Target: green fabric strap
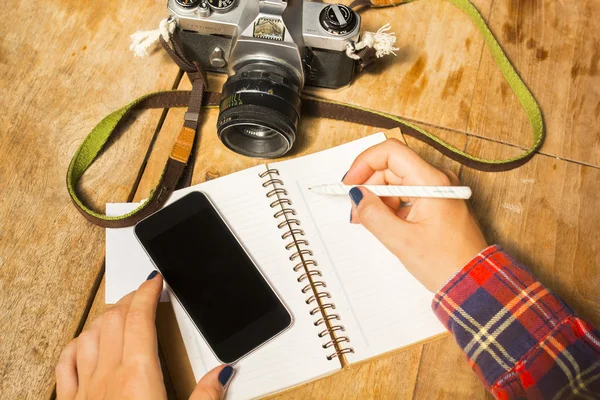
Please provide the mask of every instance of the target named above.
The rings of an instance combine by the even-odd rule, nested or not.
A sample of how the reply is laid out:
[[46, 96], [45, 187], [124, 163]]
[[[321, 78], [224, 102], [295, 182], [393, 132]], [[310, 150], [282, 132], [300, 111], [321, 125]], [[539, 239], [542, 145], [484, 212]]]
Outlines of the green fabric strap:
[[[152, 97], [155, 93], [150, 93], [135, 100], [124, 107], [106, 116], [88, 135], [74, 155], [69, 166], [67, 174], [67, 185], [70, 196], [79, 208], [88, 214], [106, 221], [119, 220], [135, 214], [144, 208], [149, 202], [147, 201], [132, 211], [122, 216], [112, 217], [99, 213], [87, 207], [78, 196], [76, 192], [76, 187], [79, 180], [83, 174], [94, 161], [101, 151], [123, 117], [134, 108], [145, 100]], [[153, 190], [150, 196], [151, 200], [155, 194]]]
[[[309, 96], [305, 97], [318, 101], [352, 108], [358, 110], [365, 111], [398, 122], [415, 130], [436, 144], [436, 148], [446, 149], [446, 153], [458, 155], [455, 159], [467, 165], [464, 159], [475, 161], [468, 166], [478, 169], [484, 169], [476, 164], [491, 166], [485, 170], [494, 170], [494, 166], [504, 165], [507, 167], [497, 170], [505, 170], [517, 167], [528, 160], [542, 145], [544, 137], [544, 124], [540, 108], [535, 99], [514, 68], [486, 23], [477, 9], [469, 0], [447, 0], [466, 14], [476, 26], [484, 38], [485, 42], [508, 84], [518, 99], [525, 111], [532, 128], [533, 144], [522, 153], [514, 157], [505, 159], [488, 159], [477, 157], [455, 147], [423, 129], [404, 119], [395, 115], [350, 104]], [[396, 6], [410, 3], [417, 0], [400, 0], [395, 4], [390, 4], [382, 6]]]
[[[525, 110], [533, 131], [533, 145], [518, 156], [506, 159], [486, 159], [471, 155], [447, 143], [423, 129], [397, 116], [348, 104], [305, 96], [314, 103], [334, 105], [363, 112], [369, 115], [401, 123], [423, 135], [425, 141], [461, 162], [474, 168], [489, 170], [504, 170], [517, 167], [527, 161], [542, 144], [544, 136], [544, 125], [540, 109], [536, 101], [513, 67], [475, 6], [468, 0], [447, 0], [466, 14], [478, 28], [506, 80]], [[183, 91], [167, 91], [147, 94], [105, 117], [89, 134], [74, 155], [67, 172], [67, 185], [70, 196], [81, 212], [104, 221], [115, 221], [125, 219], [143, 210], [156, 194], [153, 189], [148, 200], [131, 212], [122, 216], [110, 217], [99, 213], [87, 207], [77, 195], [76, 188], [80, 178], [100, 153], [116, 127], [125, 115], [134, 108], [171, 107], [181, 107], [186, 105], [182, 100]], [[180, 101], [159, 102], [152, 104], [152, 98], [176, 98]], [[213, 100], [205, 102], [204, 108], [215, 108], [214, 95]], [[328, 117], [335, 118], [335, 114]]]
[[451, 3], [463, 11], [472, 21], [483, 35], [484, 39], [503, 75], [524, 109], [528, 118], [533, 131], [533, 143], [531, 147], [523, 153], [513, 158], [502, 160], [489, 160], [481, 159], [460, 151], [464, 156], [472, 159], [495, 164], [507, 163], [530, 157], [542, 144], [544, 136], [544, 124], [540, 108], [534, 97], [519, 76], [486, 23], [474, 5], [468, 0], [447, 0]]

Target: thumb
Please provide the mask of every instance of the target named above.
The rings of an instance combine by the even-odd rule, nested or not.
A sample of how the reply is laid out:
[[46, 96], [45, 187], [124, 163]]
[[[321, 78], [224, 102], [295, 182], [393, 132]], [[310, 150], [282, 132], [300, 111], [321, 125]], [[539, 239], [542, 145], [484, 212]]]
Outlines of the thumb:
[[407, 230], [410, 223], [400, 218], [377, 196], [364, 187], [354, 187], [348, 192], [353, 204], [352, 222], [360, 223], [378, 239], [383, 244], [390, 249], [394, 246], [392, 242], [396, 242], [399, 236], [402, 237]]
[[234, 373], [233, 367], [229, 365], [220, 366], [213, 369], [200, 379], [190, 397], [190, 400], [218, 400], [223, 399], [225, 391]]

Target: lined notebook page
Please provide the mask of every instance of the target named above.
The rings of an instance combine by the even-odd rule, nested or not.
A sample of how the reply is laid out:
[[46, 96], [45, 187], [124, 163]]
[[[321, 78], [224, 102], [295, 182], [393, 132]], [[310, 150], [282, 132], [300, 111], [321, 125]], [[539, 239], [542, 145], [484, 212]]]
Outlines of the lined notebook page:
[[328, 196], [316, 194], [306, 189], [312, 186], [340, 181], [357, 155], [365, 149], [384, 140], [384, 134], [377, 134], [319, 153], [297, 159], [271, 165], [279, 170], [309, 239], [320, 270], [337, 307], [335, 311], [341, 316], [341, 323], [347, 330], [340, 335], [347, 335], [351, 340], [349, 346], [354, 348], [355, 353], [347, 355], [350, 362], [366, 359], [391, 350], [411, 344], [443, 332], [444, 328], [437, 320], [429, 307], [433, 295], [408, 273], [401, 263], [362, 226], [349, 223], [351, 203], [347, 196]]
[[[194, 190], [202, 191], [208, 195], [288, 308], [294, 319], [292, 327], [277, 338], [265, 345], [236, 364], [236, 375], [228, 390], [227, 399], [243, 399], [256, 397], [302, 383], [333, 372], [339, 369], [339, 364], [326, 359], [326, 351], [321, 346], [322, 340], [317, 337], [317, 328], [312, 324], [315, 317], [308, 315], [309, 307], [304, 301], [306, 295], [301, 293], [302, 285], [296, 281], [297, 276], [288, 258], [290, 254], [285, 248], [277, 222], [273, 217], [274, 210], [269, 207], [270, 201], [265, 197], [267, 190], [260, 185], [265, 181], [257, 175], [266, 170], [266, 166], [260, 166], [175, 192], [170, 201], [174, 201]], [[178, 302], [174, 301], [173, 306], [196, 380], [219, 363], [184, 312]], [[120, 257], [107, 257], [107, 269], [113, 272], [107, 276], [107, 288], [112, 287], [119, 274], [126, 275], [127, 265], [117, 263]], [[139, 246], [131, 228], [129, 237], [119, 229], [120, 247]], [[126, 262], [149, 266], [150, 262], [142, 251], [143, 257], [133, 260], [129, 257]], [[107, 243], [111, 241], [112, 230], [107, 230]], [[107, 247], [107, 255], [112, 250]]]

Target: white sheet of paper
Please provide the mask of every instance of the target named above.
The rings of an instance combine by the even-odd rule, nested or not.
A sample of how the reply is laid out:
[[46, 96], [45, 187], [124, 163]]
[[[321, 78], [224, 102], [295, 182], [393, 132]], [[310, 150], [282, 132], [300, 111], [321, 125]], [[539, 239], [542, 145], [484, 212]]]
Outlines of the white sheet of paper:
[[[122, 297], [137, 289], [140, 285], [154, 269], [152, 263], [135, 237], [133, 227], [115, 229], [106, 229], [106, 243], [105, 276], [106, 280], [105, 291], [105, 303], [114, 304]], [[105, 212], [110, 216], [116, 216], [126, 214], [137, 207], [140, 203], [107, 203]], [[162, 290], [161, 301], [170, 301], [166, 290]]]

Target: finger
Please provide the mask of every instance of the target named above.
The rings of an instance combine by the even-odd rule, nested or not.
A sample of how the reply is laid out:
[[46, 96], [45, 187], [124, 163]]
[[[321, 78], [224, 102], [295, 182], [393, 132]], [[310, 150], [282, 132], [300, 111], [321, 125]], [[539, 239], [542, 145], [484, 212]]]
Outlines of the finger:
[[360, 182], [356, 182], [348, 183], [347, 180], [347, 173], [341, 183], [359, 185], [383, 185], [387, 184], [386, 176], [385, 171], [375, 171], [365, 179]]
[[102, 321], [102, 315], [94, 320], [92, 322], [78, 337], [76, 341], [77, 346], [76, 355], [76, 366], [78, 378], [79, 391], [85, 393], [92, 375], [96, 369], [99, 352], [99, 347], [100, 329]]
[[410, 226], [410, 223], [399, 218], [395, 214], [389, 207], [385, 205], [381, 199], [366, 189], [361, 187], [350, 189], [350, 196], [355, 209], [358, 221], [380, 241], [387, 246], [391, 246], [393, 241], [402, 240], [402, 236], [406, 234]]
[[222, 399], [225, 391], [234, 373], [233, 367], [228, 365], [217, 367], [207, 373], [197, 384], [189, 399], [191, 400], [215, 400]]
[[[398, 215], [396, 212], [399, 208], [401, 203], [399, 197], [380, 197], [381, 200], [390, 210]], [[355, 207], [351, 207], [350, 214], [350, 223], [360, 223], [359, 216], [357, 212]]]
[[353, 205], [351, 206], [350, 215], [350, 223], [356, 224], [360, 224], [360, 223], [357, 210], [355, 206]]
[[62, 352], [55, 370], [56, 382], [56, 396], [57, 400], [71, 400], [76, 397], [78, 388], [77, 365], [76, 359], [77, 349], [77, 339], [74, 339], [68, 344]]
[[99, 352], [99, 356], [97, 369], [100, 374], [111, 370], [120, 363], [122, 359], [125, 321], [131, 302], [135, 293], [135, 291], [123, 297], [113, 306], [103, 314], [102, 323], [100, 331]]
[[381, 197], [382, 202], [386, 205], [393, 211], [397, 210], [400, 207], [401, 201], [399, 197]]
[[386, 174], [387, 181], [391, 184], [397, 185], [401, 184], [416, 185], [435, 185], [442, 173], [424, 160], [415, 152], [407, 146], [395, 139], [389, 139], [384, 142], [374, 146], [366, 150], [355, 159], [344, 179], [344, 183], [349, 184], [360, 184], [365, 181], [377, 171], [391, 170], [392, 174]]
[[[364, 182], [360, 185], [387, 185], [388, 181], [386, 180], [386, 176], [384, 171], [376, 171]], [[397, 197], [382, 197], [382, 201], [389, 207], [393, 210], [397, 209], [400, 203], [400, 199]], [[354, 215], [351, 207], [350, 214], [350, 222], [358, 223], [355, 212]]]
[[405, 206], [401, 205], [397, 210], [396, 213], [396, 215], [400, 218], [404, 220], [407, 220], [412, 208], [412, 205]]
[[[377, 171], [372, 175], [363, 183], [360, 185], [388, 185], [389, 183], [386, 178], [385, 171]], [[397, 197], [381, 197], [382, 201], [387, 205], [393, 210], [397, 209], [400, 203], [400, 199]]]
[[158, 368], [159, 366], [155, 321], [156, 311], [163, 285], [163, 280], [161, 275], [152, 273], [148, 280], [141, 284], [139, 288], [135, 293], [131, 301], [125, 322], [123, 349], [123, 362], [132, 361], [138, 359], [150, 359], [153, 363], [155, 360]]

